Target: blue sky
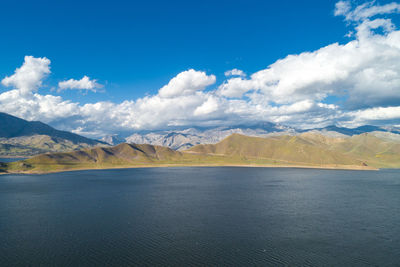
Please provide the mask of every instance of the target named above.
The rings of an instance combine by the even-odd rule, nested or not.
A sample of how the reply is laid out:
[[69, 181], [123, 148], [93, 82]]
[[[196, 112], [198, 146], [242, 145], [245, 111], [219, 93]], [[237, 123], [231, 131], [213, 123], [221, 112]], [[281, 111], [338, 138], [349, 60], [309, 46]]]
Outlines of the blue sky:
[[[364, 124], [400, 125], [400, 69], [396, 62], [400, 59], [400, 48], [393, 42], [398, 36], [400, 4], [396, 1], [262, 1], [248, 0], [244, 1], [8, 1], [2, 2], [0, 60], [0, 110], [31, 120], [40, 120], [59, 128], [90, 136], [150, 129], [160, 129], [177, 126], [200, 126], [230, 124], [257, 121], [270, 121], [303, 128], [333, 124], [354, 127]], [[242, 70], [246, 76], [224, 76], [225, 72], [234, 69]], [[17, 75], [16, 68], [27, 69]], [[89, 79], [83, 84], [81, 79], [85, 76]]]
[[178, 73], [190, 68], [207, 71], [222, 79], [226, 70], [237, 68], [253, 73], [288, 55], [317, 49], [332, 42], [345, 40], [346, 27], [341, 18], [333, 16], [334, 1], [263, 1], [245, 0], [247, 1], [8, 1], [2, 4], [2, 14], [0, 18], [3, 40], [0, 44], [1, 57], [0, 70], [1, 77], [12, 74], [13, 70], [20, 65], [25, 55], [32, 55], [36, 57], [46, 57], [51, 60], [52, 76], [45, 83], [50, 86], [59, 79], [73, 78], [78, 79], [84, 74], [97, 79], [108, 86], [105, 94], [89, 94], [85, 97], [76, 92], [67, 96], [82, 102], [90, 102], [105, 98], [111, 98], [116, 101], [140, 97], [147, 93], [154, 93]]

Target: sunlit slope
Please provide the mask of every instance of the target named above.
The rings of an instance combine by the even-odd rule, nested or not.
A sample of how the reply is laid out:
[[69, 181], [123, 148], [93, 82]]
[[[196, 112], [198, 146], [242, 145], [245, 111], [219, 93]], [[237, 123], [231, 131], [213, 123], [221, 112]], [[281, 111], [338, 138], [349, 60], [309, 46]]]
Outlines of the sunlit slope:
[[400, 168], [400, 144], [399, 142], [384, 140], [370, 134], [361, 134], [347, 139], [343, 142], [335, 145], [332, 148], [352, 157], [366, 161], [369, 165], [384, 168], [384, 167], [393, 168]]
[[244, 136], [239, 134], [233, 134], [217, 144], [199, 145], [185, 151], [176, 151], [166, 147], [149, 145], [128, 144], [124, 143], [113, 147], [98, 147], [65, 153], [54, 153], [42, 154], [23, 161], [0, 165], [0, 171], [7, 172], [46, 172], [79, 169], [100, 169], [124, 167], [174, 166], [286, 166], [359, 169], [378, 168], [400, 168], [400, 141], [379, 138], [371, 134], [366, 134], [350, 137], [333, 138], [314, 133], [305, 133], [297, 136], [278, 136], [265, 138]]
[[381, 139], [371, 134], [363, 134], [345, 138], [334, 138], [312, 133], [307, 133], [297, 136], [280, 136], [264, 138], [250, 137], [237, 134], [232, 135], [217, 144], [211, 145], [198, 145], [188, 150], [198, 154], [219, 155], [223, 155], [231, 157], [262, 158], [272, 159], [282, 162], [288, 162], [301, 164], [320, 165], [366, 165], [380, 168], [385, 167], [400, 167], [400, 143]]
[[80, 169], [100, 169], [124, 167], [153, 166], [176, 166], [199, 165], [225, 165], [230, 160], [225, 157], [204, 155], [199, 155], [188, 153], [179, 152], [166, 147], [143, 144], [140, 145], [123, 143], [113, 147], [99, 147], [77, 151], [62, 153], [51, 153], [39, 155], [26, 160], [1, 165], [0, 170], [10, 172], [47, 172]]
[[382, 168], [400, 168], [400, 139], [398, 134], [384, 133], [365, 133], [344, 138], [331, 138], [321, 135], [309, 133], [306, 133], [299, 136], [300, 137], [307, 140], [313, 144], [314, 146], [321, 147], [331, 150], [361, 161], [371, 166]]
[[137, 165], [144, 164], [150, 164], [156, 162], [160, 162], [179, 161], [182, 157], [182, 153], [170, 149], [165, 147], [146, 145], [135, 145], [123, 143], [113, 147], [99, 147], [64, 153], [52, 153], [39, 155], [18, 163], [9, 164], [9, 170], [16, 170], [20, 169], [29, 170], [38, 170], [47, 171], [62, 169], [89, 168], [103, 168], [117, 166]]
[[281, 136], [265, 138], [242, 136], [244, 135], [235, 134], [214, 145], [199, 145], [189, 149], [189, 151], [198, 153], [224, 155], [232, 157], [241, 157], [259, 159], [269, 159], [284, 162], [315, 165], [336, 165], [363, 165], [363, 162], [338, 152], [330, 150], [324, 146], [317, 146], [305, 138], [297, 136]]

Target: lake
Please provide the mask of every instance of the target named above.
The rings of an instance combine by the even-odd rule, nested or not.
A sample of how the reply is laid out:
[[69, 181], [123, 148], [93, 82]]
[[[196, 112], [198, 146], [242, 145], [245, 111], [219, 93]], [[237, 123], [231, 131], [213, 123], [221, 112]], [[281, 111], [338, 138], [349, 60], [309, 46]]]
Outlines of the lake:
[[23, 160], [28, 158], [1, 158], [0, 156], [0, 162], [5, 162], [3, 163], [9, 162], [13, 162]]
[[400, 170], [354, 171], [283, 168], [205, 167], [183, 167], [179, 168], [149, 168], [81, 171], [42, 175], [0, 175], [0, 266], [36, 266], [40, 265], [73, 266], [180, 265], [214, 265], [243, 266], [254, 265], [359, 266], [370, 265], [391, 266], [400, 264]]

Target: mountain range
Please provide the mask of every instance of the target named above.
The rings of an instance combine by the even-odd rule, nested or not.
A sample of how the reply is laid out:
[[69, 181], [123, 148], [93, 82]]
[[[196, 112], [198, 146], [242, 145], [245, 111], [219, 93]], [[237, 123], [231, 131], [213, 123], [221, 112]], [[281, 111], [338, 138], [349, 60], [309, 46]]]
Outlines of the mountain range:
[[[252, 159], [250, 162], [268, 159], [267, 163], [275, 162], [295, 164], [318, 164], [317, 159], [324, 165], [329, 164], [344, 165], [354, 164], [358, 166], [363, 162], [369, 166], [380, 167], [397, 167], [396, 162], [391, 161], [400, 153], [394, 148], [400, 141], [400, 129], [395, 127], [382, 127], [366, 125], [354, 129], [334, 126], [313, 129], [301, 130], [268, 122], [246, 125], [200, 128], [191, 128], [165, 131], [137, 132], [125, 138], [115, 135], [105, 137], [100, 141], [87, 138], [73, 133], [57, 130], [41, 122], [31, 122], [0, 112], [0, 156], [17, 157], [30, 157], [34, 155], [52, 152], [65, 152], [78, 151], [76, 155], [81, 155], [92, 148], [98, 146], [103, 148], [95, 148], [99, 155], [104, 152], [108, 155], [113, 155], [113, 149], [108, 146], [124, 143], [134, 146], [140, 150], [140, 145], [150, 145], [155, 148], [164, 147], [176, 152], [183, 157], [184, 162], [197, 162], [211, 164], [210, 157], [216, 162], [247, 163], [241, 156]], [[138, 164], [134, 155], [134, 161], [130, 160], [126, 164]], [[182, 164], [175, 157], [171, 164]], [[297, 158], [302, 153], [298, 151], [302, 151], [308, 155]], [[232, 148], [241, 146], [240, 150], [232, 150]], [[229, 143], [228, 149], [220, 149]], [[346, 159], [344, 163], [338, 160]], [[75, 155], [76, 159], [83, 160]], [[256, 146], [251, 144], [259, 142]], [[140, 164], [147, 163], [142, 160]], [[194, 154], [197, 158], [191, 158]], [[111, 157], [114, 161], [116, 157]]]
[[367, 125], [351, 129], [351, 128], [332, 126], [321, 128], [301, 130], [282, 125], [267, 122], [250, 125], [243, 125], [229, 126], [210, 128], [190, 128], [178, 130], [158, 131], [139, 133], [135, 133], [125, 138], [117, 135], [107, 136], [101, 140], [111, 145], [115, 145], [123, 142], [135, 144], [150, 144], [154, 145], [165, 146], [175, 150], [183, 151], [199, 144], [215, 144], [227, 137], [233, 134], [238, 134], [256, 137], [269, 137], [285, 135], [296, 136], [308, 132], [316, 133], [330, 137], [349, 137], [364, 133], [389, 133], [400, 134], [400, 129], [395, 127], [382, 127]]
[[103, 142], [87, 138], [70, 132], [57, 130], [48, 125], [38, 121], [27, 121], [5, 113], [0, 113], [0, 156], [17, 157], [28, 157], [37, 154], [49, 152], [59, 152], [76, 150], [99, 145], [105, 145], [105, 143]]
[[355, 169], [400, 168], [400, 141], [395, 133], [386, 133], [382, 136], [371, 133], [365, 133], [348, 137], [330, 137], [317, 133], [307, 132], [297, 135], [283, 135], [267, 137], [254, 137], [237, 134], [233, 134], [215, 144], [201, 144], [184, 151], [176, 151], [167, 147], [144, 144], [130, 144], [124, 143], [111, 147], [95, 147], [71, 152], [42, 154], [23, 161], [0, 164], [0, 171], [4, 173], [41, 173], [83, 169], [97, 169], [143, 167], [190, 166], [254, 166], [287, 167], [326, 168]]

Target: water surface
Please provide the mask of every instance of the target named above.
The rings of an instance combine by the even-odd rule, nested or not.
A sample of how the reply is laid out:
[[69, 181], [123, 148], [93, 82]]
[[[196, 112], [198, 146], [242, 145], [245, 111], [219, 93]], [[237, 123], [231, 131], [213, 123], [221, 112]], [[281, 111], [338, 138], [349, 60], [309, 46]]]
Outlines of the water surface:
[[400, 264], [400, 170], [354, 171], [278, 168], [240, 168], [224, 167], [214, 168], [187, 167], [183, 168], [155, 168], [81, 171], [42, 175], [0, 175], [0, 266], [18, 265], [25, 266], [52, 265], [57, 266], [90, 265], [94, 266], [159, 265], [227, 265], [231, 266], [266, 265], [354, 266], [373, 265], [387, 266]]
[[13, 162], [23, 160], [28, 158], [1, 158], [0, 156], [0, 162]]

